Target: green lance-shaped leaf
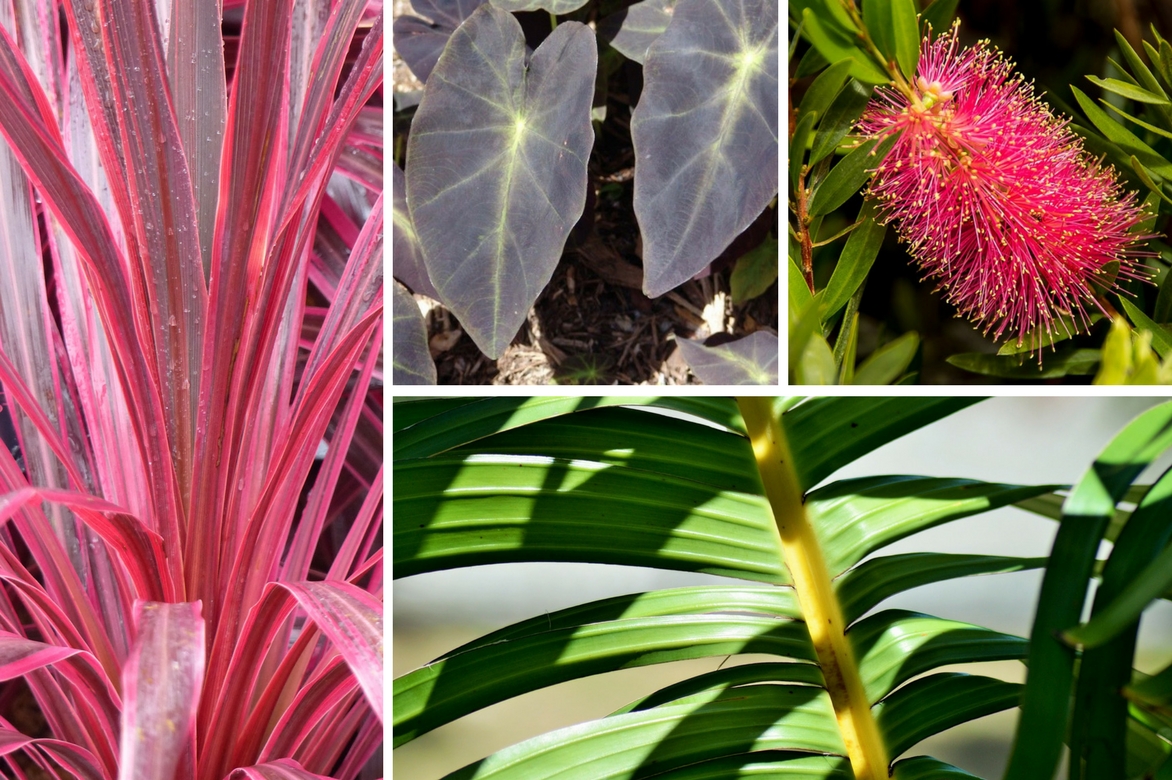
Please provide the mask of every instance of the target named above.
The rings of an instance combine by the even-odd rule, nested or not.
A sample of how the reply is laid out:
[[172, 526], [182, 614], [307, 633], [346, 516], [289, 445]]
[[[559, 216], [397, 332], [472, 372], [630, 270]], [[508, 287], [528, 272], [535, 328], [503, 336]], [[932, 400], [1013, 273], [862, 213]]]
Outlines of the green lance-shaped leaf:
[[645, 88], [632, 116], [631, 128], [636, 157], [634, 208], [643, 238], [644, 292], [655, 298], [690, 279], [719, 255], [766, 207], [778, 190], [777, 0], [680, 0], [665, 32], [649, 47], [644, 65]]
[[598, 35], [627, 58], [642, 64], [645, 60], [647, 49], [666, 29], [671, 19], [675, 4], [675, 0], [643, 0], [606, 17], [598, 23]]
[[706, 385], [768, 385], [778, 383], [778, 354], [779, 342], [776, 336], [765, 331], [757, 331], [743, 338], [715, 347], [708, 347], [693, 341], [681, 339], [677, 342], [684, 358], [692, 370]]
[[429, 79], [428, 87], [414, 118], [408, 147], [407, 198], [428, 273], [438, 293], [480, 348], [493, 359], [504, 352], [554, 270], [570, 231], [583, 211], [586, 195], [586, 163], [593, 140], [590, 113], [597, 59], [595, 38], [588, 28], [574, 21], [561, 24], [531, 56], [527, 54], [521, 26], [510, 13], [485, 4], [455, 31]]
[[392, 352], [394, 384], [435, 384], [437, 380], [436, 367], [429, 354], [426, 327], [413, 298], [403, 285], [393, 280], [393, 347]]
[[1044, 577], [1030, 642], [1029, 673], [1022, 697], [1022, 711], [1005, 780], [1022, 780], [1052, 776], [1058, 763], [1063, 740], [1067, 734], [1072, 685], [1077, 655], [1056, 636], [1076, 623], [1082, 609], [1097, 550], [1115, 510], [1116, 503], [1123, 499], [1135, 478], [1172, 443], [1172, 404], [1165, 403], [1140, 415], [1112, 440], [1077, 484], [1063, 506], [1063, 516]]
[[[648, 777], [653, 768], [657, 777], [676, 777], [709, 778], [745, 777], [735, 767], [724, 766], [714, 774], [702, 772], [703, 762], [736, 759], [747, 764], [771, 757], [770, 772], [746, 776], [795, 779], [844, 778], [846, 761], [835, 759], [846, 751], [835, 728], [831, 703], [825, 692], [812, 686], [752, 685], [737, 687], [679, 703], [614, 716], [565, 728], [511, 746], [448, 776], [444, 780], [553, 780], [586, 780]], [[791, 760], [798, 764], [790, 770], [786, 768]]]
[[425, 19], [409, 15], [402, 16], [395, 20], [393, 27], [393, 42], [396, 50], [415, 76], [422, 82], [427, 81], [451, 35], [485, 0], [412, 0], [412, 9]]

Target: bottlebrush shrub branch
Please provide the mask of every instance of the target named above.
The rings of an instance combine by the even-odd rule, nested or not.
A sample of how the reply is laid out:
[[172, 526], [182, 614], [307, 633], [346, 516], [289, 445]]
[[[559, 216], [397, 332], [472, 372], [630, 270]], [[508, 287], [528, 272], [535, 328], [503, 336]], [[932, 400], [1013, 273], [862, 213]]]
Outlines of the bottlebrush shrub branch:
[[914, 83], [898, 78], [892, 87], [879, 87], [856, 128], [869, 140], [895, 138], [894, 144], [875, 170], [867, 194], [880, 203], [880, 221], [891, 222], [926, 276], [937, 280], [949, 303], [998, 339], [1008, 334], [1021, 342], [1031, 332], [1052, 334], [1056, 323], [1087, 324], [1087, 306], [1107, 312], [1097, 295], [1117, 288], [1117, 278], [1147, 278], [1135, 247], [1148, 237], [1136, 229], [1146, 216], [1133, 193], [1124, 194], [1112, 168], [1094, 161], [1064, 121], [1055, 117], [1008, 61], [986, 41], [966, 49], [959, 48], [956, 25], [934, 41], [925, 36]]
[[0, 449], [0, 679], [25, 678], [51, 735], [21, 735], [5, 718], [0, 691], [0, 752], [19, 777], [18, 751], [47, 772], [89, 779], [358, 778], [382, 742], [381, 355], [383, 212], [381, 82], [383, 47], [381, 1], [333, 0], [225, 0], [241, 23], [225, 22], [218, 2], [175, 3], [167, 15], [138, 0], [0, 0], [0, 365], [4, 404], [15, 424], [16, 441]]

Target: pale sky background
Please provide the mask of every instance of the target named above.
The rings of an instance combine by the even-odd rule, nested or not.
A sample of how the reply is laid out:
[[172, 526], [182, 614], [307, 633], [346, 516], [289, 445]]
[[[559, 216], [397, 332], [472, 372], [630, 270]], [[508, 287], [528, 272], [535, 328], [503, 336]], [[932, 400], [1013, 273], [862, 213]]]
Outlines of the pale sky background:
[[[1024, 483], [1073, 483], [1116, 431], [1137, 414], [1161, 400], [1148, 398], [1071, 398], [1000, 397], [986, 400], [883, 447], [840, 470], [830, 479], [881, 474], [916, 474]], [[394, 582], [392, 619], [397, 626], [462, 622], [491, 629], [545, 612], [613, 595], [724, 580], [704, 575], [585, 564], [550, 563], [483, 566], [417, 576]], [[911, 609], [1025, 635], [1029, 632], [1040, 575], [1038, 571], [955, 580], [909, 591], [885, 602], [885, 606]], [[1057, 524], [1011, 507], [947, 524], [885, 549], [884, 553], [926, 550], [1026, 556], [1047, 555]], [[1163, 602], [1148, 610], [1141, 631], [1141, 646], [1172, 645], [1172, 604]], [[1167, 456], [1147, 473], [1150, 482], [1172, 459]]]

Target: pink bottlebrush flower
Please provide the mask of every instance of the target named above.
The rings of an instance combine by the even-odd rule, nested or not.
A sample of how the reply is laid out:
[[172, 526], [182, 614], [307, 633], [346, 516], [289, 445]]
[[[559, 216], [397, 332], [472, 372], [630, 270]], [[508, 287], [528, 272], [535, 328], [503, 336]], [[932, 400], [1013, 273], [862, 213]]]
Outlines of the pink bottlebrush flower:
[[[1111, 166], [1102, 166], [1086, 152], [1065, 121], [1057, 119], [999, 51], [984, 41], [968, 49], [959, 48], [955, 26], [933, 43], [925, 37], [916, 82], [900, 90], [880, 87], [857, 127], [872, 139], [897, 132], [899, 140], [876, 170], [867, 195], [879, 201], [881, 219], [893, 223], [927, 278], [937, 279], [950, 304], [999, 339], [1006, 332], [1019, 338], [1038, 327], [1048, 331], [1060, 314], [1085, 325], [1087, 304], [1103, 309], [1093, 293], [1114, 288], [1119, 277], [1147, 278], [1133, 247], [1147, 238], [1133, 230], [1145, 215], [1133, 192], [1124, 195]], [[1109, 277], [1104, 267], [1118, 260], [1118, 277]]]

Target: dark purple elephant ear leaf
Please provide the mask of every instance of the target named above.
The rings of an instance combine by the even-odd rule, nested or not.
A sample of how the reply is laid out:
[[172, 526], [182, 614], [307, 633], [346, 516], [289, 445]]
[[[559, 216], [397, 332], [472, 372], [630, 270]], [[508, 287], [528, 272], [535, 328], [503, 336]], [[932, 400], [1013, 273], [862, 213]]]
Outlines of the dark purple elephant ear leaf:
[[393, 284], [393, 346], [392, 351], [393, 373], [392, 382], [396, 385], [436, 384], [437, 378], [435, 365], [430, 356], [425, 324], [413, 297], [402, 284], [395, 280]]
[[532, 11], [543, 10], [556, 15], [566, 14], [581, 8], [589, 0], [492, 0], [493, 4], [500, 9], [512, 12]]
[[651, 297], [662, 295], [702, 271], [761, 213], [778, 191], [778, 144], [778, 5], [777, 0], [678, 0], [666, 30], [649, 46], [644, 63], [644, 88], [630, 124], [636, 153], [634, 207], [643, 239], [644, 291]]
[[643, 64], [648, 48], [666, 29], [671, 19], [676, 0], [642, 0], [628, 7], [610, 15], [599, 21], [597, 28], [599, 37], [609, 42], [611, 46], [627, 58]]
[[743, 338], [714, 347], [705, 346], [697, 342], [683, 339], [677, 341], [683, 357], [697, 378], [707, 385], [776, 385], [778, 381], [778, 362], [779, 340], [774, 334], [764, 331], [758, 331]]
[[413, 0], [412, 7], [422, 18], [415, 16], [402, 16], [395, 20], [393, 27], [393, 42], [396, 50], [413, 73], [422, 82], [426, 82], [453, 31], [486, 0]]
[[407, 152], [407, 200], [430, 280], [443, 301], [482, 351], [494, 360], [504, 352], [552, 275], [569, 234], [582, 213], [586, 198], [588, 157], [594, 140], [590, 114], [597, 60], [595, 37], [589, 28], [577, 22], [562, 22], [529, 57], [520, 25], [511, 14], [486, 3], [455, 31], [430, 77], [428, 87], [413, 120]]
[[439, 300], [439, 295], [430, 281], [423, 260], [423, 256], [409, 211], [406, 198], [405, 176], [397, 164], [392, 164], [392, 178], [393, 200], [392, 206], [393, 238], [393, 277], [415, 292]]

